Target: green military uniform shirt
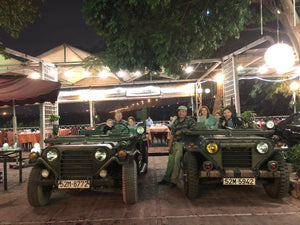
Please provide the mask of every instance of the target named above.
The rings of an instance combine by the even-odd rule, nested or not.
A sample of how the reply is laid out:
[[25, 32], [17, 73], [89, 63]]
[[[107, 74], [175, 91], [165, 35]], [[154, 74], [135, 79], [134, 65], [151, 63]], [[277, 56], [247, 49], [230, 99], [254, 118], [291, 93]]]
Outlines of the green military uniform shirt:
[[171, 133], [175, 142], [179, 142], [182, 141], [182, 134], [178, 135], [176, 135], [176, 131], [184, 129], [187, 129], [193, 127], [195, 124], [195, 120], [189, 117], [186, 117], [181, 123], [179, 120], [179, 118], [177, 118], [174, 122], [172, 126], [172, 130]]
[[112, 129], [117, 130], [122, 133], [128, 133], [128, 125], [127, 121], [123, 120], [122, 120], [118, 122], [117, 123], [114, 119], [114, 128]]

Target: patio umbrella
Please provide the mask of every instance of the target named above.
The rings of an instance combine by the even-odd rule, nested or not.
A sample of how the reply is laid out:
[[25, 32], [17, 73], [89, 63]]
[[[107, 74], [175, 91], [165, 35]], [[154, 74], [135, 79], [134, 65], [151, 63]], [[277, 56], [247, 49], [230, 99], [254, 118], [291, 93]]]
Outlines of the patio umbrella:
[[10, 73], [8, 74], [0, 75], [0, 106], [9, 105], [13, 107], [13, 121], [14, 139], [16, 138], [17, 128], [15, 108], [16, 105], [21, 105], [38, 103], [42, 103], [48, 101], [54, 103], [57, 99], [61, 84], [58, 82], [49, 81], [45, 80], [32, 79], [28, 78], [20, 74]]

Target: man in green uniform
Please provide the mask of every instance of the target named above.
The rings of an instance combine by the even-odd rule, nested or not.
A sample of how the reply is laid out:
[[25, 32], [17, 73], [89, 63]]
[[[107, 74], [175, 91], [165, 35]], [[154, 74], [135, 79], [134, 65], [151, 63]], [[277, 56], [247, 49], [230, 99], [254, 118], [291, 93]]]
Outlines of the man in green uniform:
[[114, 125], [114, 129], [117, 130], [122, 133], [127, 133], [129, 132], [128, 128], [128, 124], [127, 121], [123, 120], [122, 117], [122, 113], [120, 112], [116, 112], [115, 115]]
[[168, 161], [167, 168], [164, 178], [157, 184], [162, 185], [171, 184], [171, 187], [175, 187], [177, 184], [180, 171], [182, 157], [183, 155], [182, 130], [184, 129], [188, 129], [194, 126], [195, 125], [195, 121], [191, 118], [187, 117], [187, 107], [185, 106], [179, 106], [177, 112], [178, 110], [178, 117], [174, 122], [172, 126], [172, 132], [171, 130], [172, 137], [169, 143], [169, 157]]

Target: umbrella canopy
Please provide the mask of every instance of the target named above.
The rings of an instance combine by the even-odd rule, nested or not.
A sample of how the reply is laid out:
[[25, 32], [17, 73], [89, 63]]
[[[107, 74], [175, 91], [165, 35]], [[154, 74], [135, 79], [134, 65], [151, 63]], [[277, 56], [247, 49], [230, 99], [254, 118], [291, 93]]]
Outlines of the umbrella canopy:
[[45, 80], [38, 80], [27, 78], [23, 75], [17, 74], [9, 74], [3, 75], [0, 76], [0, 106], [7, 105], [11, 105], [13, 108], [13, 125], [14, 141], [18, 140], [17, 139], [17, 122], [16, 118], [15, 105], [21, 105], [38, 103], [42, 103], [47, 101], [54, 103], [57, 99], [59, 91], [61, 84], [58, 82], [49, 81]]
[[7, 105], [21, 105], [38, 103], [42, 103], [48, 101], [54, 103], [57, 99], [61, 84], [57, 82], [42, 80], [37, 80], [28, 78], [21, 76], [12, 76], [0, 75], [0, 106]]

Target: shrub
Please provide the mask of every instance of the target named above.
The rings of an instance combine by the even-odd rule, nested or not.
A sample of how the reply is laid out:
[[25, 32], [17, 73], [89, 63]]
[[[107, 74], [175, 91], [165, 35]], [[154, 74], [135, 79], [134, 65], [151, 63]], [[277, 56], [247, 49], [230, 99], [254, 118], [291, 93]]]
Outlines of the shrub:
[[297, 174], [299, 174], [300, 168], [300, 144], [296, 145], [294, 145], [294, 146], [288, 149], [287, 153], [287, 157], [288, 161], [290, 161], [292, 163], [293, 171], [298, 171]]

